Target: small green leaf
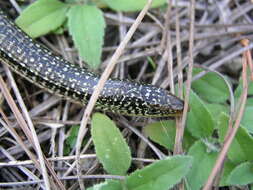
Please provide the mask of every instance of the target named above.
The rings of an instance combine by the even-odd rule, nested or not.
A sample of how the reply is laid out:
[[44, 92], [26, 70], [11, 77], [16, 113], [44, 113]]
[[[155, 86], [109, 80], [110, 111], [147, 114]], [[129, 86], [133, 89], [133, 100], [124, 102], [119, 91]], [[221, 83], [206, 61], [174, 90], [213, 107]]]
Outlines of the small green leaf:
[[161, 160], [149, 165], [142, 169], [134, 172], [129, 176], [127, 177], [126, 181], [126, 185], [127, 189], [136, 190], [167, 190], [179, 182], [186, 175], [190, 168], [192, 163], [192, 157], [188, 156], [176, 156], [172, 157], [169, 157], [164, 160]]
[[188, 114], [187, 124], [187, 128], [190, 132], [192, 136], [199, 138], [203, 138], [211, 136], [213, 132], [214, 126], [214, 121], [210, 112], [202, 100], [192, 91], [191, 90], [190, 99], [190, 111]]
[[246, 185], [252, 183], [253, 183], [253, 163], [251, 162], [246, 162], [237, 166], [230, 174], [227, 180], [227, 183], [231, 185]]
[[241, 123], [243, 128], [244, 127], [249, 133], [253, 133], [253, 124], [252, 126], [253, 120], [253, 98], [248, 98], [243, 117]]
[[104, 182], [103, 183], [97, 184], [92, 187], [90, 187], [86, 190], [124, 190], [124, 188], [123, 188], [121, 183], [119, 182], [121, 181], [112, 180], [108, 180]]
[[187, 182], [191, 189], [197, 190], [201, 188], [206, 181], [213, 167], [217, 157], [218, 153], [216, 152], [210, 151], [201, 141], [197, 141], [190, 149], [188, 155], [190, 155], [194, 157], [194, 161], [192, 167], [190, 171], [187, 175]]
[[[152, 140], [170, 150], [173, 150], [175, 139], [176, 128], [175, 123], [173, 120], [169, 120], [167, 121], [161, 121], [149, 124], [150, 125], [145, 126], [144, 130], [148, 137], [152, 139]], [[194, 141], [195, 139], [188, 133], [190, 132], [185, 131], [184, 136], [184, 142], [183, 140], [184, 149], [188, 149]]]
[[102, 13], [99, 9], [94, 6], [88, 5], [78, 5], [71, 7], [67, 15], [68, 21], [69, 31], [73, 38], [74, 43], [77, 48], [82, 59], [87, 62], [90, 67], [95, 68], [99, 67], [101, 57], [103, 41], [105, 24], [104, 19]]
[[[109, 7], [117, 11], [136, 11], [140, 10], [146, 5], [147, 1], [148, 0], [104, 0], [104, 2], [108, 4]], [[166, 0], [153, 0], [152, 7], [158, 7], [166, 3]]]
[[[236, 99], [240, 99], [239, 98], [242, 93], [243, 88], [242, 85], [242, 80], [240, 77], [239, 84], [236, 89], [234, 94]], [[248, 95], [253, 95], [253, 83], [251, 82], [250, 81], [248, 88]]]
[[131, 162], [131, 154], [129, 148], [116, 125], [105, 115], [99, 113], [95, 113], [92, 118], [92, 127], [91, 131], [92, 137], [94, 143], [97, 156], [100, 161], [107, 172], [111, 174], [118, 175], [125, 175], [130, 166]]
[[33, 38], [46, 34], [60, 27], [66, 19], [66, 13], [69, 7], [68, 5], [57, 0], [38, 0], [31, 5], [26, 9], [21, 14], [16, 20], [16, 24], [25, 32], [30, 36]]
[[164, 121], [152, 123], [148, 125], [144, 128], [145, 134], [149, 137], [154, 141], [170, 150], [174, 150], [173, 149], [175, 138], [175, 133], [176, 129], [175, 128], [175, 122], [172, 120], [168, 120], [170, 121]]
[[[217, 103], [224, 103], [229, 97], [229, 91], [227, 86], [225, 82], [220, 76], [215, 73], [211, 72], [209, 72], [204, 76], [197, 80], [192, 83], [192, 89], [202, 98], [210, 102]], [[193, 70], [193, 74], [195, 75], [204, 70], [202, 69], [196, 68]]]
[[[249, 134], [244, 128], [240, 127], [238, 130], [236, 135], [229, 149], [228, 156], [231, 161], [237, 164], [240, 163], [247, 161], [252, 161], [253, 159], [253, 150], [252, 146], [253, 142], [253, 138]], [[228, 125], [229, 117], [224, 113], [223, 112], [219, 118], [218, 129], [219, 135], [219, 139], [220, 143], [223, 143], [228, 127]]]
[[[79, 128], [80, 126], [78, 125], [74, 125], [76, 126], [72, 126], [70, 130], [69, 136], [66, 138], [64, 148], [64, 155], [69, 155], [70, 152], [75, 146], [78, 134]], [[87, 139], [84, 139], [82, 143], [82, 145], [85, 145], [87, 143]]]
[[153, 70], [155, 70], [157, 66], [156, 65], [153, 59], [149, 56], [147, 58], [148, 62], [151, 66]]
[[225, 186], [229, 186], [231, 184], [227, 183], [227, 180], [232, 171], [236, 166], [237, 165], [233, 163], [228, 159], [226, 160], [225, 161], [225, 162], [223, 170], [222, 175], [219, 186], [221, 187]]
[[70, 133], [70, 134], [66, 139], [66, 144], [70, 146], [72, 148], [75, 146], [77, 137], [78, 136], [79, 126], [72, 126], [70, 130], [71, 130]]
[[[223, 113], [221, 112], [228, 113], [229, 113], [229, 107], [226, 105], [214, 103], [210, 104], [207, 103], [205, 104], [208, 109], [212, 115], [213, 118], [216, 118], [217, 117], [217, 113]], [[217, 120], [214, 121], [217, 122]]]

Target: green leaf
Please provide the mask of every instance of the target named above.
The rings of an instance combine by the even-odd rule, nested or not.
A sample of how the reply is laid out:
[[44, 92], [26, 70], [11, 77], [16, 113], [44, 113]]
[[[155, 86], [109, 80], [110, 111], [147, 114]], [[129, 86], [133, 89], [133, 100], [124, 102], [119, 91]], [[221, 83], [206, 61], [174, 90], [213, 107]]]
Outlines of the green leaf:
[[246, 162], [237, 166], [231, 173], [227, 180], [227, 183], [231, 185], [246, 185], [252, 183], [253, 183], [253, 163], [251, 162]]
[[253, 124], [252, 126], [253, 120], [253, 98], [248, 98], [243, 117], [241, 123], [243, 128], [244, 127], [249, 133], [253, 133]]
[[[214, 149], [210, 149], [210, 145], [208, 148], [202, 141], [197, 141], [190, 149], [188, 153], [188, 155], [193, 156], [194, 160], [193, 164], [190, 171], [188, 172], [187, 176], [187, 180], [186, 182], [190, 190], [191, 189], [197, 190], [199, 189], [205, 184], [210, 173], [216, 161], [217, 157], [219, 153]], [[223, 171], [221, 177], [220, 186], [225, 186], [227, 185], [226, 180], [228, 176], [235, 166], [235, 165], [228, 160], [226, 160], [224, 166]]]
[[[117, 11], [136, 11], [140, 10], [146, 5], [147, 1], [148, 0], [104, 0], [104, 2], [108, 4], [109, 7]], [[156, 7], [160, 6], [166, 3], [166, 0], [153, 0], [152, 6], [153, 8]]]
[[219, 186], [221, 187], [224, 186], [228, 186], [231, 184], [227, 183], [227, 180], [232, 171], [236, 166], [237, 165], [231, 162], [231, 161], [227, 159], [226, 161], [225, 159], [225, 162], [223, 170], [222, 175]]
[[127, 177], [126, 182], [127, 189], [136, 190], [167, 190], [179, 182], [186, 175], [190, 168], [192, 163], [192, 157], [188, 156], [175, 156], [173, 157], [169, 157], [164, 160], [161, 160], [149, 165], [142, 169], [134, 172], [129, 176]]
[[77, 137], [78, 136], [79, 126], [72, 126], [70, 130], [70, 134], [66, 139], [66, 141], [65, 141], [67, 145], [68, 145], [72, 148], [75, 146]]
[[[239, 98], [242, 93], [243, 88], [242, 85], [242, 80], [240, 77], [239, 84], [236, 89], [234, 94], [236, 99], [240, 99]], [[253, 95], [253, 83], [251, 82], [250, 81], [248, 88], [248, 95]]]
[[99, 9], [94, 6], [88, 5], [78, 5], [71, 7], [67, 15], [68, 21], [69, 31], [73, 38], [74, 43], [77, 48], [82, 59], [87, 62], [90, 67], [95, 68], [99, 67], [101, 57], [103, 41], [104, 32], [105, 24], [104, 19], [102, 13]]
[[[253, 139], [249, 134], [244, 128], [240, 127], [238, 130], [236, 135], [229, 149], [228, 154], [229, 159], [233, 162], [237, 164], [240, 163], [247, 161], [252, 161], [253, 159], [253, 150], [252, 146], [253, 142]], [[219, 139], [220, 143], [223, 143], [228, 127], [229, 117], [224, 113], [223, 112], [219, 118], [218, 129], [219, 135]]]
[[[207, 103], [205, 104], [208, 109], [212, 115], [213, 118], [216, 118], [217, 117], [217, 113], [223, 113], [221, 112], [228, 113], [229, 113], [229, 107], [226, 105], [215, 103], [209, 104]], [[217, 120], [214, 121], [217, 122]]]
[[[202, 98], [210, 102], [217, 103], [224, 103], [229, 97], [229, 91], [227, 86], [225, 82], [220, 76], [213, 72], [209, 72], [204, 76], [197, 80], [192, 83], [192, 89]], [[202, 69], [196, 68], [193, 70], [193, 74], [195, 75], [204, 70]]]
[[123, 190], [123, 188], [120, 182], [115, 180], [108, 180], [102, 183], [98, 184], [97, 184], [92, 187], [91, 187], [86, 190]]
[[190, 171], [187, 175], [187, 182], [191, 190], [192, 189], [197, 190], [201, 188], [206, 181], [213, 167], [217, 157], [218, 153], [216, 152], [210, 151], [201, 141], [197, 141], [190, 149], [188, 155], [189, 155], [193, 156], [194, 160], [192, 167]]
[[61, 2], [57, 0], [39, 0], [35, 2], [22, 12], [20, 16], [16, 19], [16, 24], [25, 32], [30, 36], [33, 38], [46, 34], [60, 27], [66, 19], [66, 13], [69, 7], [68, 5]]
[[152, 123], [146, 126], [145, 126], [144, 130], [148, 137], [149, 137], [154, 141], [161, 145], [170, 150], [174, 150], [173, 149], [175, 138], [175, 130], [176, 132], [175, 125], [175, 121], [171, 120], [167, 120], [169, 121], [164, 121]]
[[116, 175], [125, 175], [130, 166], [131, 162], [131, 154], [129, 148], [116, 125], [105, 115], [99, 113], [95, 113], [92, 118], [92, 127], [91, 131], [92, 137], [95, 147], [96, 153], [100, 162], [104, 165], [103, 166], [108, 173]]
[[190, 99], [190, 111], [188, 114], [187, 124], [187, 128], [190, 132], [192, 136], [199, 138], [203, 138], [211, 136], [213, 132], [214, 126], [214, 121], [210, 112], [202, 100], [192, 91], [191, 90]]
[[[75, 146], [78, 134], [79, 128], [80, 126], [78, 125], [74, 125], [76, 126], [72, 126], [69, 133], [69, 136], [66, 138], [64, 148], [64, 155], [69, 155], [70, 152]], [[82, 143], [82, 145], [85, 145], [87, 143], [87, 139], [84, 139]]]
[[[157, 143], [161, 145], [170, 150], [173, 150], [175, 138], [176, 129], [175, 122], [176, 121], [170, 120], [166, 121], [161, 121], [149, 124], [150, 125], [145, 126], [144, 131], [147, 136]], [[183, 140], [184, 149], [188, 149], [194, 141], [195, 139], [186, 131], [185, 130], [184, 137], [184, 142]]]

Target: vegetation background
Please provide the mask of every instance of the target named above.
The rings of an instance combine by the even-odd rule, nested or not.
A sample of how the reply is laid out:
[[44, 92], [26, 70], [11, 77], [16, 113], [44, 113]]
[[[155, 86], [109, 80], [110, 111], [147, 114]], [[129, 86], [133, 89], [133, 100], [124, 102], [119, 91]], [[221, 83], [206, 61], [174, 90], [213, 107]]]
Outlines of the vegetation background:
[[[7, 68], [1, 67], [1, 74], [20, 109], [25, 122], [30, 124], [24, 109], [28, 111], [36, 132], [35, 136], [40, 144], [40, 149], [32, 147], [32, 143], [27, 136], [32, 135], [32, 130], [22, 131], [19, 126], [24, 124], [14, 117], [12, 108], [1, 96], [0, 159], [0, 188], [21, 189], [35, 188], [40, 189], [85, 189], [112, 189], [165, 190], [170, 188], [181, 189], [210, 189], [214, 187], [222, 189], [252, 189], [253, 177], [253, 137], [253, 99], [251, 50], [253, 46], [252, 39], [253, 4], [251, 1], [227, 0], [214, 1], [154, 0], [152, 8], [147, 11], [143, 20], [135, 21], [139, 13], [148, 2], [144, 0], [68, 0], [6, 1], [0, 0], [0, 7], [29, 35], [69, 61], [84, 66], [97, 73], [101, 73], [108, 64], [115, 51], [126, 36], [131, 25], [137, 21], [138, 27], [130, 41], [123, 50], [123, 55], [117, 60], [117, 64], [111, 76], [117, 78], [134, 80], [153, 84], [169, 90], [185, 100], [185, 104], [190, 106], [190, 111], [177, 118], [153, 118], [125, 117], [110, 113], [103, 114], [94, 112], [87, 128], [81, 128], [86, 135], [78, 142], [82, 145], [79, 164], [75, 155], [77, 138], [80, 133], [79, 128], [85, 107], [63, 100], [36, 87], [18, 76], [14, 75], [15, 82]], [[22, 106], [16, 92], [18, 89], [26, 106]], [[38, 152], [43, 152], [44, 157], [36, 163]], [[28, 149], [32, 150], [31, 154], [26, 153]], [[43, 162], [47, 168], [43, 170]]]

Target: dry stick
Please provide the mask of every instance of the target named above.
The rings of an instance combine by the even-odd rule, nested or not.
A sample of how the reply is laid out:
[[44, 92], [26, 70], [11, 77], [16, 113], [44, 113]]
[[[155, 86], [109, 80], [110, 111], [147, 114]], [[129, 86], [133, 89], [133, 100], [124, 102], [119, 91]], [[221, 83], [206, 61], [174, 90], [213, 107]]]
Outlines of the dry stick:
[[123, 125], [129, 129], [135, 134], [144, 142], [151, 148], [158, 157], [160, 159], [165, 159], [166, 156], [153, 144], [140, 132], [135, 128], [128, 124], [128, 122], [123, 117], [119, 117], [121, 118], [117, 121], [119, 122], [123, 124]]
[[[23, 160], [21, 161], [14, 161], [0, 162], [0, 167], [16, 167], [21, 166], [32, 165], [34, 163], [33, 160]], [[75, 160], [75, 155], [70, 155], [72, 156], [55, 157], [47, 158], [48, 161], [52, 162], [63, 161], [67, 161], [72, 162], [72, 160]], [[134, 157], [133, 156], [132, 161], [138, 162], [151, 163], [159, 161], [157, 160], [159, 159], [145, 158]], [[84, 155], [80, 155], [80, 159], [97, 159], [97, 158], [96, 154], [82, 154]], [[3, 122], [6, 125], [0, 118], [1, 125]], [[68, 175], [64, 175], [61, 177], [65, 177]], [[71, 166], [72, 165], [68, 166], [71, 167]]]
[[50, 186], [49, 178], [46, 167], [45, 160], [43, 159], [43, 155], [38, 138], [34, 126], [24, 103], [21, 96], [14, 79], [9, 69], [5, 66], [5, 70], [9, 80], [11, 83], [12, 88], [20, 106], [26, 120], [32, 136], [33, 140], [33, 142], [36, 148], [36, 152], [38, 156], [39, 160], [39, 161], [41, 164], [41, 169], [42, 175], [45, 181], [45, 187], [51, 189]]
[[14, 8], [15, 6], [15, 10], [16, 9], [19, 14], [20, 12], [21, 14], [22, 10], [18, 4], [15, 0], [10, 0], [10, 1], [13, 6]]
[[[102, 179], [104, 180], [109, 179], [122, 180], [126, 178], [125, 176], [108, 175], [84, 175], [80, 177], [83, 179]], [[32, 185], [36, 184], [41, 183], [44, 181], [42, 180], [35, 180], [31, 181], [17, 182], [13, 182], [1, 183], [0, 181], [0, 187], [12, 187], [12, 190], [14, 186], [28, 185]], [[77, 178], [77, 176], [69, 176], [65, 177], [60, 177], [61, 180], [76, 180]]]
[[[253, 43], [252, 43], [250, 44], [249, 45], [249, 46], [241, 48], [238, 48], [238, 50], [229, 54], [217, 61], [209, 67], [210, 69], [214, 70], [218, 68], [229, 61], [236, 57], [240, 56], [244, 51], [249, 50], [253, 48]], [[203, 71], [199, 73], [195, 75], [194, 74], [193, 81], [194, 81], [202, 77], [206, 74], [208, 73], [205, 71]]]
[[[23, 127], [25, 133], [29, 131], [26, 123], [22, 115], [19, 111], [13, 99], [12, 99], [10, 94], [6, 86], [4, 81], [3, 80], [1, 76], [0, 79], [0, 87], [3, 94], [10, 107], [18, 121], [21, 127]], [[50, 189], [50, 185], [48, 176], [46, 170], [45, 163], [43, 162], [41, 162], [40, 165], [43, 177], [45, 181], [45, 185], [47, 189]], [[37, 144], [36, 142], [35, 148], [35, 149], [37, 152], [39, 158], [42, 159], [42, 155], [40, 150], [39, 152], [40, 146], [38, 147], [36, 146]], [[31, 135], [30, 133], [27, 133], [29, 137], [30, 142], [34, 144], [34, 140]]]
[[[175, 4], [176, 10], [176, 44], [177, 62], [178, 68], [182, 68], [181, 67], [182, 63], [181, 45], [180, 24], [179, 16], [178, 11], [178, 0], [176, 0], [176, 6]], [[184, 133], [184, 132], [181, 131], [181, 125], [180, 125], [182, 121], [180, 120], [183, 118], [179, 117], [176, 117], [176, 133], [174, 146], [173, 150], [174, 149], [173, 153], [176, 154], [180, 153], [179, 152], [179, 148], [177, 148], [183, 146], [179, 144], [181, 144], [181, 139], [183, 139], [178, 137]], [[183, 77], [182, 70], [180, 69], [178, 72], [178, 96], [181, 98], [183, 98]]]
[[[22, 115], [19, 111], [19, 110], [11, 96], [6, 86], [4, 81], [3, 80], [1, 76], [0, 79], [0, 87], [3, 94], [10, 107], [16, 118], [20, 126], [25, 133], [29, 141], [33, 146], [35, 150], [37, 149], [34, 144], [33, 138], [29, 132], [26, 132], [30, 130], [29, 129]], [[59, 186], [61, 189], [65, 189], [63, 185], [61, 185], [61, 183], [57, 178], [57, 177], [47, 161], [45, 159], [48, 168]], [[41, 168], [41, 165], [40, 166]], [[42, 173], [43, 175], [43, 172]], [[43, 177], [44, 179], [44, 176]], [[47, 188], [47, 185], [46, 186]]]
[[[76, 146], [76, 150], [77, 168], [77, 175], [79, 176], [81, 175], [80, 160], [80, 150], [82, 141], [85, 134], [86, 128], [85, 130], [89, 118], [91, 113], [100, 93], [101, 92], [106, 81], [109, 77], [118, 60], [122, 53], [123, 53], [124, 49], [134, 33], [144, 17], [146, 13], [150, 7], [152, 2], [152, 0], [148, 0], [147, 4], [145, 6], [139, 14], [135, 21], [127, 33], [125, 37], [121, 43], [120, 44], [116, 51], [113, 55], [111, 59], [97, 84], [85, 110], [81, 123], [80, 128], [78, 134]], [[78, 180], [81, 188], [83, 187], [84, 190], [84, 188], [83, 184], [80, 178], [78, 176]]]
[[171, 39], [171, 34], [170, 29], [171, 21], [170, 23], [171, 17], [171, 0], [168, 0], [168, 7], [166, 12], [166, 16], [165, 27], [164, 33], [166, 41], [166, 51], [168, 51], [168, 58], [167, 56], [168, 68], [169, 77], [170, 87], [170, 91], [173, 93], [171, 94], [175, 94], [174, 84], [173, 75], [173, 59]]
[[[253, 81], [253, 67], [252, 60], [252, 56], [250, 51], [246, 51], [247, 59], [248, 67], [249, 65], [250, 75], [251, 81]], [[242, 42], [241, 43], [242, 45], [247, 47], [249, 45], [249, 41], [245, 39], [240, 41]]]
[[[46, 158], [41, 149], [39, 140], [30, 116], [23, 100], [17, 86], [15, 81], [9, 69], [5, 66], [6, 73], [10, 82], [11, 82], [12, 88], [20, 106], [26, 120], [31, 133], [35, 149], [38, 155], [39, 161], [39, 162], [43, 164], [40, 166], [43, 167], [46, 166], [49, 170], [49, 171], [54, 178], [58, 185], [61, 189], [65, 189], [63, 185], [59, 179], [49, 163], [45, 158]], [[45, 168], [45, 170], [42, 168], [42, 174], [43, 178], [46, 176], [48, 176], [47, 172], [46, 167]], [[43, 172], [46, 172], [46, 173], [43, 174]], [[47, 184], [46, 187], [47, 189]], [[47, 178], [46, 179], [47, 181]], [[49, 184], [49, 181], [48, 182]]]
[[[176, 14], [176, 48], [177, 58], [177, 62], [178, 68], [181, 68], [182, 63], [182, 59], [181, 46], [181, 40], [180, 27], [180, 23], [178, 9], [178, 0], [176, 0], [176, 6], [175, 4]], [[183, 98], [183, 78], [182, 69], [180, 69], [178, 72], [178, 94], [180, 98]]]
[[[178, 9], [178, 0], [176, 0], [175, 4], [176, 20], [176, 45], [177, 61], [177, 65], [179, 69], [180, 67], [181, 69], [182, 63], [181, 44], [180, 23]], [[183, 118], [179, 117], [176, 117], [176, 133], [174, 146], [173, 150], [174, 149], [173, 153], [176, 154], [178, 154], [178, 147], [182, 147], [181, 142], [182, 144], [181, 139], [183, 139], [183, 137], [181, 138], [178, 137], [184, 133], [184, 132], [181, 131], [181, 127], [180, 123], [182, 122], [181, 119]], [[178, 72], [178, 96], [181, 98], [183, 98], [183, 77], [182, 70], [180, 69]], [[181, 188], [180, 186], [179, 188]]]
[[[16, 129], [12, 128], [6, 116], [1, 108], [0, 109], [0, 113], [4, 120], [4, 122], [0, 117], [0, 122], [15, 139], [17, 142], [23, 149], [29, 157], [31, 159], [31, 163], [33, 162], [38, 170], [41, 171], [40, 164], [37, 160], [34, 154], [27, 148], [25, 144], [22, 140], [18, 134], [15, 130]], [[6, 164], [3, 165], [6, 166]]]
[[[161, 45], [162, 47], [160, 48], [166, 48], [165, 52], [166, 51], [168, 52], [167, 59], [168, 72], [169, 78], [168, 78], [170, 86], [170, 90], [172, 94], [175, 94], [173, 71], [173, 60], [171, 36], [171, 29], [170, 31], [171, 25], [171, 18], [172, 18], [171, 14], [172, 8], [171, 4], [171, 0], [169, 0], [167, 1], [168, 5], [166, 12], [166, 15], [165, 26], [163, 30], [163, 37], [161, 41], [162, 45]], [[164, 47], [165, 46], [167, 47]]]
[[[32, 168], [29, 168], [29, 169], [23, 166], [19, 166], [16, 168], [23, 172], [25, 176], [28, 176], [26, 177], [30, 179], [28, 180], [40, 180], [39, 178], [33, 170], [32, 172]], [[0, 150], [9, 160], [13, 161], [17, 161], [8, 151], [1, 146], [0, 145]], [[40, 189], [45, 190], [46, 190], [44, 185], [42, 183], [40, 186]]]
[[242, 101], [241, 102], [239, 112], [237, 118], [235, 122], [234, 127], [230, 127], [231, 130], [228, 130], [224, 142], [224, 144], [220, 153], [216, 161], [215, 165], [212, 170], [211, 174], [210, 174], [206, 183], [203, 189], [204, 190], [210, 190], [212, 187], [213, 182], [216, 176], [219, 172], [224, 161], [230, 146], [235, 136], [237, 131], [239, 128], [240, 124], [244, 111], [247, 98], [248, 91], [247, 72], [247, 53], [244, 52], [243, 57], [243, 61], [242, 65], [243, 67], [242, 73], [243, 85], [243, 91], [241, 97], [240, 97]]
[[174, 154], [179, 154], [183, 152], [182, 145], [182, 143], [184, 131], [189, 105], [190, 92], [191, 88], [192, 74], [194, 59], [193, 49], [194, 43], [194, 33], [195, 13], [195, 0], [191, 0], [190, 9], [190, 25], [189, 44], [189, 62], [186, 85], [186, 91], [184, 108], [182, 118], [181, 125], [178, 126], [178, 132], [176, 133], [175, 142], [177, 142], [177, 144], [175, 144], [174, 150]]

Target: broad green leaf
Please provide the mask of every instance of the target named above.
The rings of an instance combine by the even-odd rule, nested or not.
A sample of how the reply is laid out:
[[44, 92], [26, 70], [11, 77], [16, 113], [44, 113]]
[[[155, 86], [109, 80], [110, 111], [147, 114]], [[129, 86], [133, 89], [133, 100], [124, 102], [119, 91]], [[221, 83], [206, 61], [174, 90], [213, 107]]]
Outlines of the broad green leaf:
[[124, 189], [121, 184], [120, 181], [112, 180], [108, 180], [102, 183], [98, 184], [97, 184], [92, 187], [91, 187], [86, 190], [124, 190]]
[[175, 133], [176, 131], [175, 126], [175, 122], [172, 120], [167, 120], [169, 121], [164, 121], [152, 123], [144, 127], [145, 134], [154, 141], [170, 150], [174, 150], [173, 149], [175, 138]]
[[253, 163], [251, 162], [246, 162], [239, 165], [232, 171], [227, 180], [227, 183], [231, 185], [246, 185], [252, 183], [253, 183]]
[[243, 117], [241, 123], [243, 128], [244, 127], [249, 133], [253, 133], [253, 124], [252, 126], [253, 122], [253, 98], [249, 98], [248, 97], [246, 106]]
[[103, 41], [105, 24], [104, 19], [102, 13], [99, 9], [94, 6], [88, 5], [78, 5], [71, 7], [67, 15], [68, 17], [68, 21], [69, 31], [73, 38], [74, 43], [77, 48], [82, 59], [87, 62], [90, 67], [95, 68], [99, 67], [101, 57]]
[[191, 166], [192, 162], [192, 157], [188, 156], [175, 156], [173, 157], [169, 157], [164, 160], [161, 160], [154, 163], [145, 167], [145, 168], [136, 171], [129, 175], [126, 179], [126, 187], [127, 189], [136, 190], [167, 190], [172, 187], [180, 181], [188, 172]]
[[[209, 72], [204, 76], [197, 80], [192, 83], [192, 89], [202, 98], [210, 102], [219, 103], [224, 103], [229, 97], [229, 91], [227, 86], [225, 82], [220, 76], [215, 73], [211, 72]], [[195, 68], [193, 72], [194, 75], [198, 74], [200, 72], [204, 70], [197, 68]]]
[[230, 184], [227, 183], [227, 180], [232, 171], [236, 166], [236, 164], [232, 163], [228, 158], [226, 161], [225, 159], [224, 169], [223, 167], [222, 175], [219, 186], [221, 187], [225, 186], [229, 186]]
[[129, 148], [116, 125], [105, 115], [99, 113], [95, 113], [92, 118], [92, 127], [91, 131], [92, 137], [95, 147], [96, 153], [100, 162], [102, 163], [104, 168], [108, 173], [116, 175], [125, 175], [130, 166], [131, 162], [131, 154]]
[[[216, 118], [217, 117], [217, 113], [223, 113], [221, 112], [228, 113], [229, 113], [229, 109], [228, 105], [226, 105], [215, 103], [213, 103], [209, 104], [207, 103], [205, 104], [208, 109], [212, 115], [213, 118]], [[217, 122], [217, 120], [214, 121]]]
[[[173, 150], [175, 139], [176, 128], [175, 123], [173, 120], [170, 120], [166, 121], [161, 121], [149, 124], [150, 125], [145, 126], [144, 130], [148, 137], [150, 138], [157, 143], [165, 147], [170, 150]], [[184, 142], [183, 140], [184, 149], [188, 149], [194, 141], [194, 138], [188, 133], [190, 132], [185, 131], [184, 136]]]
[[[240, 127], [238, 130], [236, 135], [229, 149], [228, 154], [229, 159], [233, 162], [237, 164], [243, 162], [248, 161], [252, 161], [253, 159], [253, 150], [252, 146], [253, 142], [253, 139], [249, 134], [244, 128]], [[223, 112], [219, 118], [218, 129], [219, 135], [219, 139], [220, 143], [223, 143], [228, 127], [228, 125], [229, 117], [224, 113]]]
[[46, 34], [60, 27], [66, 19], [66, 13], [69, 7], [68, 5], [61, 2], [57, 0], [39, 0], [35, 2], [22, 12], [20, 16], [16, 19], [16, 24], [25, 32], [30, 36], [33, 38]]
[[[148, 0], [104, 0], [104, 2], [108, 4], [109, 7], [117, 11], [136, 11], [140, 10], [146, 5], [147, 1]], [[153, 0], [152, 7], [157, 7], [162, 5], [166, 3], [166, 0]]]
[[188, 155], [193, 156], [194, 159], [193, 164], [191, 169], [187, 175], [187, 180], [188, 186], [192, 189], [197, 190], [201, 188], [206, 181], [213, 167], [217, 157], [218, 153], [213, 151], [210, 151], [201, 141], [197, 141], [190, 149]]
[[[218, 154], [218, 152], [210, 149], [210, 145], [208, 148], [202, 141], [197, 141], [190, 149], [188, 155], [193, 156], [194, 160], [193, 164], [191, 169], [187, 175], [187, 180], [186, 182], [190, 190], [191, 189], [197, 190], [199, 189], [205, 184], [210, 173], [216, 161]], [[226, 180], [228, 176], [235, 166], [235, 165], [228, 160], [226, 160], [224, 166], [220, 182], [220, 186], [224, 186], [227, 185]]]
[[[239, 98], [242, 93], [243, 88], [242, 87], [242, 80], [240, 77], [239, 83], [236, 89], [234, 94], [236, 99], [240, 99]], [[248, 88], [248, 95], [253, 95], [253, 83], [251, 82], [250, 81]]]
[[197, 94], [192, 91], [191, 90], [190, 97], [190, 111], [188, 114], [187, 125], [187, 129], [190, 131], [191, 135], [197, 138], [203, 138], [211, 136], [213, 132], [214, 126], [214, 121], [210, 112], [204, 103], [197, 95]]

